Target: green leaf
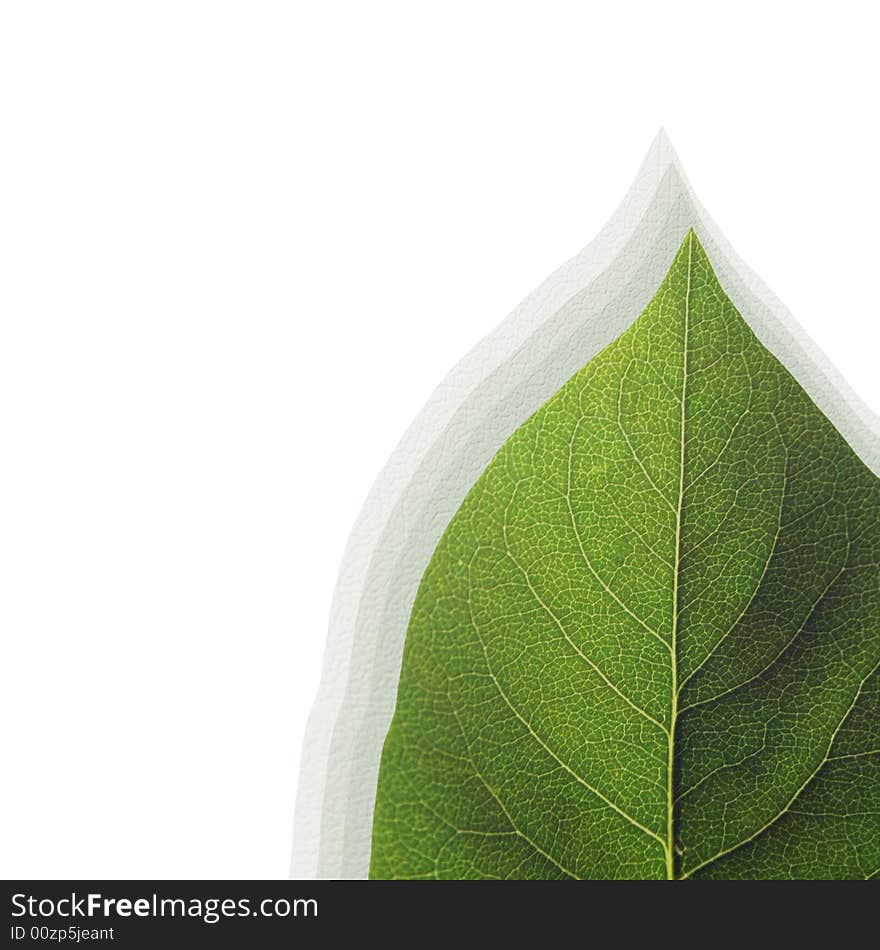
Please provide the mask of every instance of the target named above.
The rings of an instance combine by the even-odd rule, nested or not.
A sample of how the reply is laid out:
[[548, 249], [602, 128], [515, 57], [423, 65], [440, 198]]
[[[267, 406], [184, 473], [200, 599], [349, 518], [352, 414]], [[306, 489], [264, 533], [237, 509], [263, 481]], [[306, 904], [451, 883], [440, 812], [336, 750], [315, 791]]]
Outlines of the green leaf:
[[781, 364], [762, 346], [721, 289], [698, 239], [690, 231], [654, 299], [630, 328], [582, 369], [511, 436], [475, 484], [446, 530], [422, 579], [407, 631], [396, 710], [384, 747], [376, 798], [370, 874], [375, 878], [871, 878], [880, 870], [880, 484]]

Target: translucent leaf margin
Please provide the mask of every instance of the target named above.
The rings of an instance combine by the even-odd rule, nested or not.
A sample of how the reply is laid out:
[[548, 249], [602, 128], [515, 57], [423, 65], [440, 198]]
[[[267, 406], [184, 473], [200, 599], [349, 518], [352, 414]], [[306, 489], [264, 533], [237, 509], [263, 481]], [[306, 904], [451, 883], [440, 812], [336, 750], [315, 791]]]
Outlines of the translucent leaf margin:
[[628, 194], [596, 239], [543, 283], [451, 371], [410, 426], [374, 484], [350, 535], [333, 599], [321, 682], [303, 742], [296, 809], [291, 877], [306, 879], [367, 878], [372, 817], [381, 748], [392, 716], [401, 655], [410, 610], [422, 574], [442, 532], [488, 461], [516, 428], [587, 361], [635, 320], [657, 288], [689, 227], [697, 230], [723, 288], [764, 345], [783, 363], [869, 467], [880, 476], [880, 420], [854, 392], [767, 286], [742, 262], [697, 199], [664, 132], [656, 137]]

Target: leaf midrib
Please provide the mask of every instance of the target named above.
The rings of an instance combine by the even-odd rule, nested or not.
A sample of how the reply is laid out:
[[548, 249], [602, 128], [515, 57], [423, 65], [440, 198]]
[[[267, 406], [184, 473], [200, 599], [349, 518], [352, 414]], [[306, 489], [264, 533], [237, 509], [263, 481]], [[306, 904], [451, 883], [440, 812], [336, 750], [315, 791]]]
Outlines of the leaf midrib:
[[690, 301], [692, 272], [693, 228], [688, 233], [688, 255], [684, 313], [681, 398], [680, 403], [680, 429], [679, 488], [675, 514], [676, 518], [672, 601], [673, 607], [671, 634], [671, 680], [670, 721], [668, 734], [667, 783], [667, 834], [665, 848], [667, 880], [675, 879], [674, 819], [674, 789], [673, 785], [676, 723], [678, 712], [678, 674], [677, 637], [679, 617], [679, 583], [681, 552], [681, 528], [685, 483], [686, 404], [687, 398]]

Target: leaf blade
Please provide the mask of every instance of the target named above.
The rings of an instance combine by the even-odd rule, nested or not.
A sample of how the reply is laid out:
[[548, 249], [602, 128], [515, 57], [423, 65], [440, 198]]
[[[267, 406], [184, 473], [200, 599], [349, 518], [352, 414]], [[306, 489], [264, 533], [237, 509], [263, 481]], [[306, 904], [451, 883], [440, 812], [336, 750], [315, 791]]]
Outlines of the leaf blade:
[[[774, 828], [789, 793], [815, 768], [835, 719], [854, 699], [860, 666], [822, 691], [824, 718], [813, 716], [813, 738], [807, 742], [795, 719], [770, 715], [779, 689], [806, 704], [817, 691], [795, 681], [787, 659], [774, 688], [774, 657], [815, 625], [841, 571], [840, 518], [867, 521], [859, 550], [867, 561], [859, 581], [864, 661], [877, 651], [876, 603], [869, 598], [876, 575], [877, 482], [776, 360], [760, 345], [719, 286], [705, 254], [691, 233], [645, 313], [516, 431], [475, 485], [446, 531], [423, 578], [408, 630], [395, 715], [383, 753], [374, 821], [371, 876], [513, 876], [654, 877], [713, 874], [719, 864], [738, 865], [732, 855]], [[745, 794], [757, 766], [786, 780]], [[740, 726], [735, 742], [724, 736], [731, 716]], [[854, 542], [843, 540], [847, 566]]]

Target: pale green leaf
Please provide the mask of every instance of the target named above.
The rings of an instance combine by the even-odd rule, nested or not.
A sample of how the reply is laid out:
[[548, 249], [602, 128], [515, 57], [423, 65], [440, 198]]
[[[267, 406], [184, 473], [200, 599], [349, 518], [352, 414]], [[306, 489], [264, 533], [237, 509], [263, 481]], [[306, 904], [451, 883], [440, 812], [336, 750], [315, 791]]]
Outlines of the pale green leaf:
[[460, 506], [424, 574], [408, 627], [395, 715], [383, 751], [374, 817], [372, 878], [870, 878], [880, 871], [880, 484], [782, 365], [762, 346], [723, 292], [694, 233], [689, 233], [656, 296], [631, 328], [586, 365], [510, 437]]

